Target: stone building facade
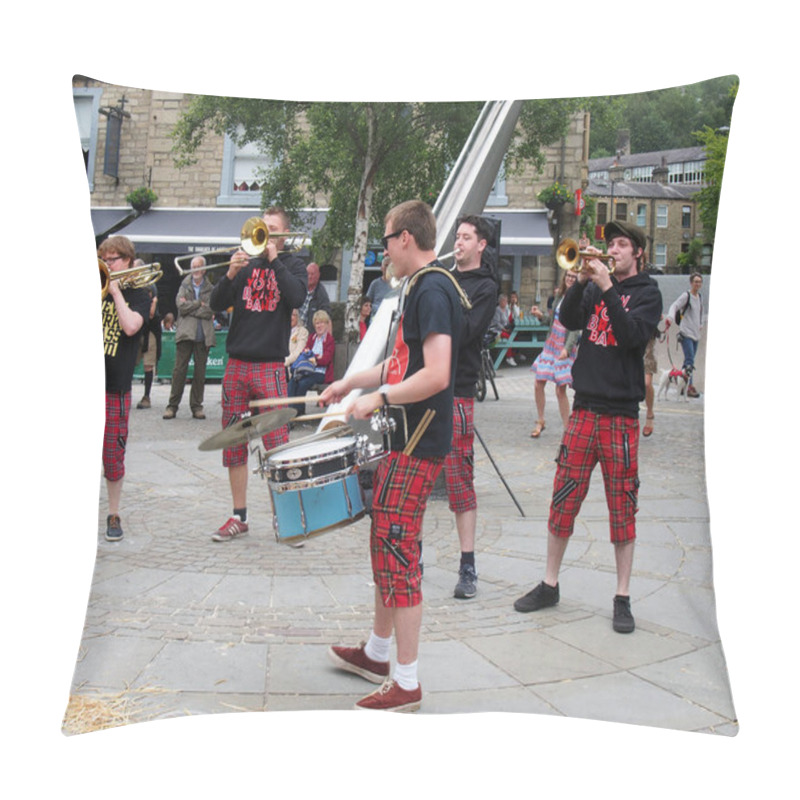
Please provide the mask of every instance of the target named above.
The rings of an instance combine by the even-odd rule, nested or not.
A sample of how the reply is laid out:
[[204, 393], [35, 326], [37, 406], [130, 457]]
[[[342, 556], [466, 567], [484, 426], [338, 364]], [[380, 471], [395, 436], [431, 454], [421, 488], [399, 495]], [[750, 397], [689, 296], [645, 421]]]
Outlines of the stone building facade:
[[[702, 228], [696, 196], [704, 184], [705, 151], [701, 146], [672, 150], [631, 154], [627, 133], [621, 130], [615, 157], [590, 160], [587, 194], [596, 200], [598, 230], [609, 220], [628, 221], [644, 229], [648, 238], [647, 257], [652, 266], [665, 273], [676, 273], [682, 271], [677, 261], [680, 254], [688, 252], [693, 240], [702, 240]], [[710, 246], [703, 245], [702, 267], [710, 267]]]
[[[145, 185], [158, 196], [158, 206], [169, 207], [191, 206], [212, 207], [216, 205], [220, 189], [224, 144], [224, 137], [213, 133], [207, 135], [198, 150], [196, 163], [190, 168], [178, 169], [173, 161], [171, 132], [189, 99], [187, 95], [106, 84], [83, 76], [74, 76], [73, 87], [83, 147], [90, 181], [92, 207], [126, 206], [126, 194]], [[105, 175], [103, 169], [107, 146], [108, 109], [121, 109], [123, 115], [117, 176]]]
[[[241, 169], [247, 170], [248, 153], [236, 152], [225, 136], [209, 132], [201, 143], [192, 166], [180, 168], [175, 165], [171, 132], [190, 99], [190, 95], [106, 84], [84, 76], [74, 76], [73, 89], [82, 145], [86, 161], [93, 211], [118, 209], [120, 214], [130, 210], [125, 199], [132, 190], [147, 186], [158, 198], [153, 210], [182, 209], [233, 210], [240, 207], [248, 216], [259, 211], [261, 196], [256, 185], [241, 178]], [[523, 229], [522, 236], [511, 236], [515, 243], [501, 247], [501, 275], [504, 291], [519, 291], [523, 308], [545, 300], [561, 276], [553, 258], [553, 242], [566, 235], [577, 239], [580, 220], [570, 203], [557, 212], [547, 211], [536, 198], [541, 189], [558, 179], [573, 191], [587, 184], [589, 116], [580, 112], [571, 119], [568, 135], [546, 149], [546, 166], [540, 175], [528, 170], [519, 175], [499, 178], [484, 213], [503, 219], [503, 240], [512, 227], [535, 225], [536, 236]], [[104, 174], [109, 118], [119, 111], [122, 116], [119, 155], [115, 176]], [[145, 260], [162, 259], [156, 245], [136, 245]], [[203, 250], [202, 245], [187, 250]], [[239, 228], [231, 226], [232, 234]]]

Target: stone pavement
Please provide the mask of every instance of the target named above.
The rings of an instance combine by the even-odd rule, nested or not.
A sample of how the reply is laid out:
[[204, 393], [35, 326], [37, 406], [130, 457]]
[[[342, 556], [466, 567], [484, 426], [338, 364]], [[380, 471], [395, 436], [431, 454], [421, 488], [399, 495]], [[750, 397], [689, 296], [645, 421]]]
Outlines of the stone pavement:
[[[497, 382], [500, 398], [476, 404], [476, 425], [526, 516], [521, 516], [480, 444], [476, 440], [476, 480], [480, 506], [476, 558], [480, 581], [478, 596], [466, 602], [452, 598], [458, 564], [458, 540], [445, 497], [438, 489], [428, 506], [424, 527], [424, 613], [419, 661], [424, 713], [492, 711], [530, 712], [734, 735], [737, 727], [725, 662], [716, 624], [703, 445], [703, 400], [657, 402], [655, 434], [641, 443], [639, 532], [632, 585], [632, 606], [638, 628], [632, 636], [613, 633], [610, 621], [615, 569], [601, 478], [598, 469], [563, 565], [559, 606], [524, 616], [514, 611], [512, 602], [542, 578], [555, 456], [561, 432], [552, 386], [548, 385], [547, 427], [539, 441], [528, 437], [534, 420], [532, 373], [523, 365], [501, 368]], [[166, 382], [153, 388], [153, 409], [132, 411], [122, 515], [126, 538], [115, 545], [104, 541], [105, 495], [101, 489], [97, 558], [72, 694], [130, 697], [133, 721], [237, 710], [346, 709], [374, 687], [355, 676], [336, 672], [325, 655], [330, 643], [355, 644], [369, 633], [373, 593], [368, 558], [368, 518], [313, 538], [302, 549], [275, 542], [267, 482], [252, 474], [249, 490], [250, 535], [228, 543], [212, 543], [210, 535], [230, 514], [230, 494], [220, 451], [200, 452], [196, 445], [220, 429], [220, 385], [206, 386], [206, 421], [190, 418], [187, 389], [177, 420], [161, 419], [170, 388]], [[659, 366], [681, 361], [673, 346], [658, 345]], [[703, 389], [703, 347], [698, 360], [698, 388]], [[291, 433], [294, 441], [315, 431], [308, 427]], [[134, 405], [142, 388], [134, 385]]]

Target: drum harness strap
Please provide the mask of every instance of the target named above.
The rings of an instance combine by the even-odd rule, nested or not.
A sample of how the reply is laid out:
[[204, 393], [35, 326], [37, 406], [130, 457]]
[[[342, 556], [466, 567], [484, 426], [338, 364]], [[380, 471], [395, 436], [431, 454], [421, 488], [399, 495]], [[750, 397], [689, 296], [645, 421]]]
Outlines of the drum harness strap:
[[[389, 350], [393, 345], [396, 337], [396, 327], [402, 317], [405, 300], [416, 283], [423, 275], [433, 272], [437, 272], [446, 276], [452, 283], [464, 308], [469, 311], [472, 307], [471, 302], [461, 286], [451, 273], [436, 263], [432, 263], [420, 269], [409, 278], [405, 278], [405, 286], [401, 288], [398, 306], [394, 313], [384, 351], [384, 361], [388, 358]], [[392, 522], [389, 537], [380, 537], [383, 544], [390, 553], [405, 567], [409, 565], [408, 561], [396, 545], [402, 531], [401, 525]], [[391, 463], [381, 494], [383, 500], [394, 470], [395, 462]], [[432, 417], [433, 412], [423, 418], [426, 428]], [[411, 450], [407, 447], [405, 453], [410, 454]], [[421, 437], [424, 428], [418, 432]]]

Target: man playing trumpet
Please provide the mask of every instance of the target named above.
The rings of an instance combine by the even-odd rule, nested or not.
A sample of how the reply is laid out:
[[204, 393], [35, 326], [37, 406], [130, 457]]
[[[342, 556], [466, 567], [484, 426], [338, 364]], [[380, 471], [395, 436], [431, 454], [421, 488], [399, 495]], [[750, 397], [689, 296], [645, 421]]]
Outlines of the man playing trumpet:
[[643, 230], [624, 222], [609, 222], [605, 227], [605, 240], [614, 264], [614, 275], [604, 261], [586, 255], [576, 281], [566, 292], [560, 308], [560, 318], [567, 330], [583, 330], [572, 372], [575, 393], [572, 412], [559, 451], [548, 525], [549, 530], [545, 577], [541, 583], [513, 604], [519, 612], [530, 612], [559, 603], [559, 570], [576, 518], [589, 487], [590, 476], [598, 461], [601, 465], [610, 517], [610, 538], [615, 547], [617, 589], [613, 604], [613, 629], [625, 634], [635, 630], [630, 605], [630, 583], [634, 548], [639, 480], [638, 476], [639, 404], [645, 396], [643, 355], [661, 317], [662, 299], [658, 284], [643, 272], [646, 238]]

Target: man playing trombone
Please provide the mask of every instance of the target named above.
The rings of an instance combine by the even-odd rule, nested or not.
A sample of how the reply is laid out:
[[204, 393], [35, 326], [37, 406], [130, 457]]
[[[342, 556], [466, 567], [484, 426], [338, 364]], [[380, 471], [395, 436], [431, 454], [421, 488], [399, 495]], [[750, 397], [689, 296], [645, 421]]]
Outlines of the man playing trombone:
[[[289, 232], [289, 217], [283, 209], [273, 207], [264, 212], [263, 219], [270, 234], [263, 254], [252, 259], [241, 249], [234, 254], [227, 271], [214, 287], [210, 299], [211, 309], [216, 313], [232, 307], [233, 311], [226, 346], [228, 359], [222, 385], [222, 428], [235, 423], [250, 411], [250, 401], [267, 398], [286, 397], [286, 380], [284, 360], [288, 353], [292, 310], [302, 305], [306, 296], [307, 276], [305, 263], [293, 253], [282, 252], [285, 239], [277, 234]], [[231, 517], [211, 536], [214, 542], [228, 541], [248, 531], [247, 516], [248, 446], [243, 444], [223, 449], [223, 465], [228, 468], [233, 510]], [[284, 425], [264, 435], [263, 442], [267, 451], [288, 442], [288, 426]]]
[[119, 514], [125, 465], [124, 461], [131, 401], [132, 380], [139, 348], [141, 331], [150, 309], [150, 296], [145, 288], [121, 287], [123, 282], [112, 278], [113, 273], [132, 269], [135, 255], [134, 245], [126, 236], [116, 235], [102, 242], [96, 253], [108, 269], [107, 291], [102, 301], [103, 344], [105, 359], [105, 423], [102, 458], [107, 490], [108, 512], [105, 537], [107, 541], [119, 541], [124, 537]]

